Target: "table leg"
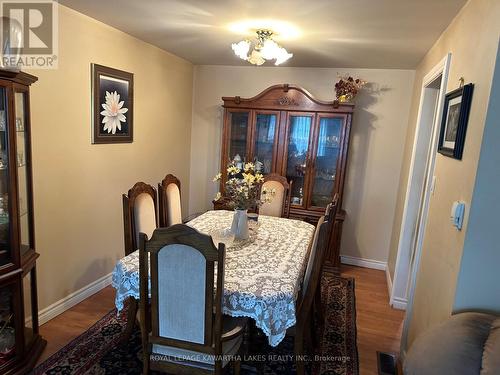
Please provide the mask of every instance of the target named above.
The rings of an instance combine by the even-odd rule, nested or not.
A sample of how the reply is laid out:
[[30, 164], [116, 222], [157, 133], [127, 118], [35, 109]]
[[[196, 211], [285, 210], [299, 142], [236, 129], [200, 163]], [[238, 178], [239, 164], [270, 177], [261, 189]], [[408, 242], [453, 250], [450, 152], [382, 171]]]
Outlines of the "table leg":
[[122, 343], [127, 343], [130, 339], [132, 333], [135, 326], [138, 307], [138, 301], [134, 298], [130, 297], [127, 302], [128, 306], [127, 317], [126, 327], [122, 335], [121, 340]]

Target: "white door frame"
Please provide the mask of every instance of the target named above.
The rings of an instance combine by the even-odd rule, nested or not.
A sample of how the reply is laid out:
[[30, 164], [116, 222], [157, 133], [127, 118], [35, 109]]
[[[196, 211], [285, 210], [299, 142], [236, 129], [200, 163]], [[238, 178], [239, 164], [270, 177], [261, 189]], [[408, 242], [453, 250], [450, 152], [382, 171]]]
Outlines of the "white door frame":
[[[412, 316], [415, 285], [419, 268], [423, 242], [428, 213], [430, 199], [434, 185], [433, 179], [439, 136], [440, 123], [447, 86], [451, 57], [450, 52], [423, 78], [418, 116], [407, 188], [394, 278], [394, 282], [402, 283], [404, 287], [397, 290], [393, 285], [391, 296], [391, 304], [398, 296], [394, 293], [404, 291], [407, 297], [406, 310], [407, 310], [403, 326], [400, 353], [403, 360], [406, 353], [409, 325]], [[429, 117], [425, 115], [425, 105], [429, 103], [429, 98], [436, 103], [436, 91], [431, 86], [441, 75], [441, 79], [437, 102], [433, 115], [432, 128], [430, 132], [428, 126]], [[422, 170], [424, 176], [423, 181], [416, 181], [415, 178], [422, 175]], [[415, 191], [415, 186], [419, 187], [419, 191]], [[424, 152], [426, 157], [421, 157]], [[403, 274], [406, 267], [406, 275]]]
[[[390, 303], [394, 308], [403, 309], [407, 308], [409, 285], [412, 262], [415, 256], [421, 249], [421, 240], [416, 236], [422, 234], [427, 218], [427, 209], [430, 197], [428, 193], [432, 187], [432, 183], [440, 122], [446, 89], [451, 54], [448, 54], [423, 78], [419, 108], [406, 193], [393, 280], [390, 290]], [[440, 88], [432, 87], [440, 77]]]

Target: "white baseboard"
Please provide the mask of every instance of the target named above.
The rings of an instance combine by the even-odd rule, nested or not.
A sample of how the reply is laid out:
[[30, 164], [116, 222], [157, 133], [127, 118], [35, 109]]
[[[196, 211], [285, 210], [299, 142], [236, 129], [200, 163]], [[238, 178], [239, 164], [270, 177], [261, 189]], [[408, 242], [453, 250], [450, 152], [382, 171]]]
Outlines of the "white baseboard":
[[104, 276], [84, 287], [70, 294], [66, 297], [39, 311], [39, 325], [43, 324], [52, 319], [96, 293], [111, 284], [111, 281], [112, 273]]
[[385, 273], [386, 271], [386, 275], [388, 291], [389, 296], [393, 295], [392, 294], [392, 281], [389, 269], [387, 266]]
[[393, 286], [391, 277], [389, 269], [387, 267], [386, 271], [386, 274], [387, 282], [390, 304], [393, 308], [401, 310], [406, 310], [407, 302], [407, 300], [402, 298], [396, 297], [392, 298], [392, 292]]
[[378, 260], [367, 259], [342, 255], [341, 256], [341, 263], [351, 265], [367, 268], [381, 270], [385, 271], [387, 267], [387, 262], [378, 261]]
[[390, 303], [393, 308], [401, 310], [406, 310], [407, 305], [407, 301], [408, 300], [396, 297], [392, 299], [391, 303]]

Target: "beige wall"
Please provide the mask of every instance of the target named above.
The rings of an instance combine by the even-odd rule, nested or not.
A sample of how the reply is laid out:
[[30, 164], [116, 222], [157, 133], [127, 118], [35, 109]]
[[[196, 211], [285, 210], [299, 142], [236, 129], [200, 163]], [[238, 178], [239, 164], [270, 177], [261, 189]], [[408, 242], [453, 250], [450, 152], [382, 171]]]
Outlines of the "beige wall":
[[[44, 308], [112, 271], [115, 262], [123, 253], [123, 240], [121, 194], [139, 180], [155, 184], [168, 172], [176, 174], [182, 180], [186, 210], [189, 185], [192, 89], [192, 64], [108, 26], [62, 6], [59, 15], [59, 69], [53, 71], [43, 70], [31, 71], [40, 78], [32, 87], [31, 96], [35, 217], [37, 250], [41, 255], [38, 266], [40, 308]], [[91, 145], [91, 88], [90, 65], [94, 62], [134, 73], [134, 142], [130, 144]]]
[[333, 86], [337, 79], [337, 73], [349, 72], [370, 82], [369, 88], [358, 96], [354, 118], [344, 206], [348, 213], [343, 233], [342, 254], [385, 262], [387, 258], [392, 227], [406, 131], [414, 72], [405, 70], [336, 69], [208, 66], [196, 66], [194, 77], [193, 121], [191, 147], [191, 173], [190, 212], [195, 212], [210, 209], [212, 200], [218, 187], [210, 181], [219, 170], [222, 121], [221, 97], [238, 95], [244, 97], [252, 97], [272, 84], [287, 83], [302, 86], [319, 99], [330, 100], [335, 96]]
[[458, 79], [463, 76], [467, 84], [471, 82], [475, 84], [463, 159], [459, 161], [437, 154], [435, 173], [437, 179], [434, 193], [431, 198], [428, 220], [424, 241], [420, 267], [415, 291], [413, 315], [411, 319], [409, 335], [410, 343], [424, 330], [447, 318], [452, 311], [456, 284], [467, 225], [469, 206], [467, 209], [463, 231], [457, 231], [450, 225], [449, 214], [453, 200], [462, 200], [470, 204], [479, 155], [500, 29], [500, 3], [496, 0], [471, 0], [465, 6], [431, 49], [417, 68], [410, 115], [410, 125], [406, 142], [396, 215], [394, 223], [389, 265], [393, 271], [397, 250], [397, 245], [415, 128], [423, 77], [450, 51], [452, 55], [447, 91], [455, 89], [458, 85]]

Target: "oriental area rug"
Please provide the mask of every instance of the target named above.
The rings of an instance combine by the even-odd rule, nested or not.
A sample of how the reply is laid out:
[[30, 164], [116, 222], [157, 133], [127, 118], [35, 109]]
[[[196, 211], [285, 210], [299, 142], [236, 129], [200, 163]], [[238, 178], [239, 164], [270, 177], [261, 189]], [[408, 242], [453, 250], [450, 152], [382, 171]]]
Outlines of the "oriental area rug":
[[[125, 344], [119, 341], [126, 324], [126, 310], [119, 315], [115, 311], [111, 311], [88, 330], [61, 349], [32, 371], [32, 375], [87, 375], [142, 374], [142, 349], [139, 329], [136, 328], [130, 340]], [[354, 280], [326, 274], [322, 280], [322, 302], [324, 306], [324, 322], [316, 322], [318, 349], [308, 357], [307, 370], [310, 375], [359, 375], [356, 336], [356, 324]], [[275, 348], [268, 346], [265, 335], [252, 335], [249, 345], [248, 353], [242, 356], [241, 375], [255, 374], [274, 375], [295, 374], [295, 368], [293, 346], [293, 337], [287, 337]]]

